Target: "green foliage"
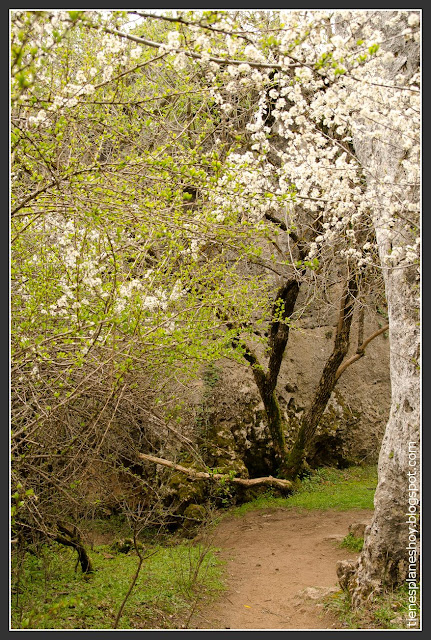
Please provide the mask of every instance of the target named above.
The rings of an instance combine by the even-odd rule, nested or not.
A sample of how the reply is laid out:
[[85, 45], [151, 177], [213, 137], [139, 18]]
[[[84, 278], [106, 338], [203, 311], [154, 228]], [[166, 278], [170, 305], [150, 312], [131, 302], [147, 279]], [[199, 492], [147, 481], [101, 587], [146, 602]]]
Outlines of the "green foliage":
[[210, 362], [203, 372], [202, 376], [205, 384], [208, 388], [208, 391], [212, 390], [217, 384], [220, 378], [222, 372], [220, 368], [214, 362]]
[[363, 549], [364, 539], [360, 537], [356, 537], [349, 533], [343, 540], [340, 544], [341, 547], [346, 548], [352, 551], [359, 552]]
[[[12, 608], [12, 629], [110, 629], [136, 568], [137, 558], [135, 554], [114, 553], [110, 546], [95, 547], [91, 553], [95, 571], [90, 579], [74, 571], [75, 557], [73, 551], [55, 546], [45, 548], [39, 556], [27, 555], [21, 567], [13, 567], [16, 578], [13, 585]], [[155, 554], [146, 558], [138, 580], [126, 605], [119, 627], [124, 629], [175, 628], [186, 619], [194, 598], [210, 598], [221, 590], [220, 564], [212, 548], [204, 551], [199, 547], [183, 543], [175, 546], [146, 548], [147, 554]]]
[[68, 11], [69, 16], [72, 21], [73, 22], [77, 21], [83, 15], [83, 11]]
[[315, 64], [316, 69], [321, 69], [326, 67], [330, 65], [332, 65], [333, 54], [330, 52], [326, 52], [322, 54], [321, 55]]
[[235, 477], [237, 472], [232, 469], [228, 470], [220, 468], [213, 469], [208, 469], [208, 471], [211, 475], [219, 473], [229, 476], [226, 478], [218, 478], [213, 484], [211, 488], [211, 497], [217, 506], [223, 508], [227, 508], [232, 504], [235, 492], [234, 486], [229, 480], [231, 480]]
[[370, 55], [374, 55], [380, 49], [380, 45], [378, 44], [373, 44], [375, 45], [371, 45], [368, 49], [368, 51]]
[[[108, 38], [101, 48], [99, 28], [87, 26], [98, 17], [81, 11], [68, 11], [66, 15], [32, 11], [12, 14], [12, 194], [11, 311], [14, 318], [11, 335], [13, 449], [22, 453], [12, 461], [17, 481], [24, 475], [37, 496], [13, 497], [12, 517], [18, 508], [32, 522], [37, 498], [50, 522], [78, 501], [84, 510], [92, 508], [79, 484], [82, 468], [100, 458], [118, 468], [120, 452], [114, 431], [128, 394], [128, 406], [165, 406], [170, 389], [199, 375], [203, 362], [208, 368], [207, 391], [211, 391], [219, 376], [212, 363], [223, 357], [240, 357], [231, 344], [240, 327], [268, 311], [268, 282], [259, 274], [244, 278], [243, 269], [259, 252], [254, 241], [264, 233], [253, 224], [240, 221], [241, 206], [228, 199], [219, 220], [213, 211], [221, 179], [234, 184], [224, 145], [210, 143], [219, 119], [204, 78], [173, 66], [174, 54], [153, 61], [153, 50], [141, 47], [134, 56], [130, 43], [120, 51], [122, 39]], [[139, 35], [166, 42], [176, 26], [151, 20], [137, 27]], [[128, 19], [125, 13], [105, 14], [108, 28], [118, 28]], [[49, 478], [60, 472], [62, 490], [53, 496]], [[210, 11], [205, 18], [214, 25], [223, 13]], [[50, 471], [49, 455], [58, 456], [64, 456]], [[102, 431], [89, 437], [89, 428], [94, 422]], [[130, 415], [126, 416], [124, 432], [129, 432]], [[132, 399], [133, 389], [147, 390]], [[167, 408], [168, 417], [180, 412]], [[34, 398], [34, 403], [22, 402], [23, 398]], [[34, 440], [26, 442], [30, 430]]]

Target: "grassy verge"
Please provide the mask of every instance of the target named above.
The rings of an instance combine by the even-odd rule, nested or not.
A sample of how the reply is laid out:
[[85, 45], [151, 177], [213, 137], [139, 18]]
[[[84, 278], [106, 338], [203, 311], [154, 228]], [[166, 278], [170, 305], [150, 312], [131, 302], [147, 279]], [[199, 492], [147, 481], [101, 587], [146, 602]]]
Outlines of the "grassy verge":
[[[96, 571], [90, 576], [83, 575], [79, 570], [75, 572], [76, 554], [71, 550], [55, 544], [44, 548], [39, 557], [27, 555], [21, 568], [19, 582], [15, 580], [12, 598], [12, 629], [112, 629], [114, 620], [137, 566], [138, 559], [135, 553], [116, 553], [108, 546], [95, 546], [90, 554]], [[221, 567], [214, 550], [207, 547], [182, 543], [171, 547], [153, 547], [147, 551], [153, 555], [146, 558], [136, 584], [128, 600], [118, 626], [122, 629], [181, 628], [186, 623], [191, 610], [202, 597], [211, 598], [223, 588], [221, 581]]]
[[296, 483], [294, 492], [286, 498], [276, 497], [269, 491], [250, 502], [242, 505], [234, 510], [235, 515], [242, 515], [248, 511], [263, 508], [282, 508], [327, 509], [347, 510], [352, 509], [374, 509], [373, 501], [377, 480], [377, 471], [375, 466], [359, 466], [341, 470], [330, 468], [322, 468], [315, 471], [309, 476]]
[[[325, 606], [334, 613], [335, 613], [346, 629], [408, 629], [412, 630], [414, 628], [408, 626], [409, 615], [408, 611], [409, 599], [408, 587], [404, 585], [392, 592], [377, 597], [373, 600], [367, 603], [367, 606], [355, 611], [352, 610], [349, 596], [345, 593], [341, 591], [333, 595], [326, 601]], [[418, 617], [419, 615], [419, 601], [418, 603]]]

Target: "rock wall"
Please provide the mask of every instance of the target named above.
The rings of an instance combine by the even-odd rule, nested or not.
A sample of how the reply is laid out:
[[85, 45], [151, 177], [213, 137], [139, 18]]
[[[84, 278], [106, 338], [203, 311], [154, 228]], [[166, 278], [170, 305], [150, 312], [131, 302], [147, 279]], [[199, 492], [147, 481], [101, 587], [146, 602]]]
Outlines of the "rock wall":
[[[198, 416], [195, 433], [209, 466], [235, 470], [244, 474], [244, 464], [251, 476], [266, 475], [275, 467], [266, 426], [265, 413], [249, 365], [226, 360], [217, 363], [213, 377], [203, 370], [203, 377], [193, 385], [195, 416]], [[387, 334], [381, 334], [369, 344], [364, 357], [347, 368], [338, 381], [315, 437], [308, 461], [311, 465], [332, 464], [342, 466], [351, 462], [376, 462], [390, 408], [389, 341]], [[335, 331], [335, 318], [328, 318], [332, 323], [317, 327], [311, 312], [301, 320], [297, 329], [292, 329], [280, 372], [277, 386], [279, 403], [287, 424], [286, 439], [289, 445], [293, 441], [303, 411], [309, 406], [325, 363], [332, 350]], [[365, 317], [364, 339], [387, 322], [381, 315], [369, 312]], [[350, 356], [354, 354], [357, 344], [357, 324], [352, 325]], [[264, 363], [263, 345], [255, 344], [255, 351]]]

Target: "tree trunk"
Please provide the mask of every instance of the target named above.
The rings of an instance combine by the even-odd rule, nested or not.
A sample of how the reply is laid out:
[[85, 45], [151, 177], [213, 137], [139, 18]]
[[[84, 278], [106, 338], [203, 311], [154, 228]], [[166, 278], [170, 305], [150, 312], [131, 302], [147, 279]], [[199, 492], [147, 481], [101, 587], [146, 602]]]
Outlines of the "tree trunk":
[[284, 434], [284, 425], [282, 416], [276, 395], [276, 389], [271, 387], [268, 378], [268, 374], [265, 373], [256, 356], [249, 348], [245, 347], [244, 357], [250, 364], [252, 368], [252, 372], [262, 401], [264, 406], [267, 420], [268, 430], [272, 440], [274, 453], [276, 461], [279, 466], [279, 472], [283, 475], [283, 470], [286, 459], [287, 452]]
[[286, 463], [287, 477], [293, 479], [300, 473], [303, 468], [308, 446], [314, 435], [338, 379], [338, 371], [349, 349], [350, 337], [350, 331], [356, 295], [358, 288], [357, 278], [353, 277], [348, 283], [342, 299], [339, 318], [333, 351], [325, 366], [311, 406], [303, 416], [297, 436]]
[[[417, 554], [419, 546], [416, 518], [420, 508], [415, 503], [419, 497], [420, 377], [418, 368], [419, 330], [417, 325], [411, 286], [408, 281], [407, 273], [402, 270], [394, 270], [386, 279], [386, 289], [389, 306], [389, 317], [391, 350], [390, 354], [392, 398], [391, 409], [379, 457], [378, 470], [378, 484], [374, 500], [375, 510], [370, 528], [366, 535], [363, 550], [357, 564], [342, 563], [337, 570], [341, 585], [350, 592], [354, 607], [359, 607], [369, 595], [404, 583], [409, 574], [409, 565], [415, 565], [415, 580], [418, 575]], [[411, 543], [412, 554], [407, 552]]]
[[300, 287], [298, 280], [290, 280], [281, 287], [277, 293], [272, 312], [273, 318], [270, 329], [269, 344], [270, 352], [267, 373], [263, 369], [256, 356], [249, 348], [244, 346], [244, 357], [251, 365], [254, 378], [264, 405], [269, 432], [271, 436], [275, 456], [278, 467], [277, 475], [285, 476], [287, 470], [286, 463], [288, 452], [286, 446], [284, 434], [284, 422], [276, 395], [276, 385], [283, 357], [289, 337], [289, 320], [294, 310]]
[[257, 375], [255, 377], [264, 406], [267, 420], [268, 428], [273, 444], [275, 456], [278, 466], [278, 474], [284, 477], [286, 472], [286, 458], [288, 453], [285, 440], [284, 431], [284, 422], [276, 395], [276, 389], [271, 387], [267, 380], [257, 382]]
[[[374, 500], [375, 510], [372, 522], [366, 533], [363, 551], [356, 563], [342, 563], [338, 568], [340, 583], [351, 595], [353, 606], [357, 607], [374, 594], [404, 583], [410, 577], [413, 594], [417, 586], [419, 545], [417, 517], [419, 512], [417, 501], [419, 497], [420, 382], [419, 361], [420, 336], [419, 321], [419, 288], [417, 268], [404, 257], [394, 266], [388, 265], [387, 256], [393, 247], [401, 247], [414, 244], [419, 220], [415, 220], [411, 228], [406, 230], [405, 219], [398, 218], [390, 225], [385, 219], [389, 206], [386, 181], [395, 186], [412, 181], [405, 178], [401, 162], [403, 155], [401, 134], [397, 135], [394, 129], [381, 127], [380, 143], [377, 137], [367, 138], [358, 135], [354, 140], [355, 151], [361, 163], [368, 168], [367, 185], [372, 191], [375, 207], [372, 213], [384, 278], [389, 317], [390, 367], [392, 397], [390, 414], [379, 457], [378, 470], [378, 484]], [[384, 46], [396, 54], [395, 61], [384, 79], [387, 84], [399, 84], [397, 60], [405, 60], [403, 72], [407, 87], [409, 78], [419, 69], [419, 47], [416, 42], [408, 41], [402, 36], [393, 38], [388, 26], [394, 12], [376, 12], [372, 23], [388, 38]], [[417, 202], [418, 194], [409, 186], [411, 202]], [[404, 92], [404, 96], [414, 95]], [[415, 215], [409, 212], [408, 217]]]
[[78, 530], [73, 524], [69, 527], [61, 523], [57, 523], [58, 530], [64, 535], [58, 534], [54, 537], [55, 541], [66, 546], [70, 546], [76, 550], [78, 555], [78, 562], [81, 566], [82, 572], [86, 574], [92, 573], [93, 569], [91, 561], [85, 548]]

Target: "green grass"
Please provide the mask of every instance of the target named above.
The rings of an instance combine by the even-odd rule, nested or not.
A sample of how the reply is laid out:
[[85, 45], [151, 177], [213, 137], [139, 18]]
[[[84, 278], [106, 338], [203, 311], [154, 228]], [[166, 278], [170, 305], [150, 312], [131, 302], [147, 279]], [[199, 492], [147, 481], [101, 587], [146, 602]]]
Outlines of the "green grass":
[[[325, 603], [325, 607], [334, 613], [340, 620], [346, 629], [415, 629], [408, 626], [409, 614], [409, 598], [408, 587], [404, 585], [389, 593], [383, 594], [367, 602], [367, 606], [356, 610], [352, 610], [349, 596], [343, 591], [338, 592], [329, 597]], [[419, 617], [419, 590], [418, 593], [418, 610], [417, 612]]]
[[[95, 547], [90, 553], [96, 573], [89, 576], [83, 575], [79, 569], [75, 573], [76, 555], [72, 550], [54, 544], [45, 548], [39, 557], [27, 555], [22, 569], [20, 582], [12, 592], [12, 629], [112, 629], [116, 614], [128, 589], [139, 560], [135, 554], [115, 554], [109, 546]], [[221, 565], [216, 556], [214, 550], [182, 543], [168, 548], [164, 547], [152, 548], [156, 553], [145, 560], [136, 584], [127, 602], [118, 627], [124, 629], [181, 628], [195, 602], [203, 597], [209, 599], [222, 590], [221, 575]]]
[[234, 510], [235, 514], [240, 516], [248, 511], [265, 508], [280, 508], [327, 509], [345, 510], [354, 509], [373, 509], [374, 494], [377, 482], [377, 471], [375, 466], [357, 466], [342, 470], [330, 468], [322, 468], [317, 470], [310, 475], [295, 483], [295, 488], [292, 494], [285, 498], [275, 497], [270, 491], [248, 503], [244, 504]]

